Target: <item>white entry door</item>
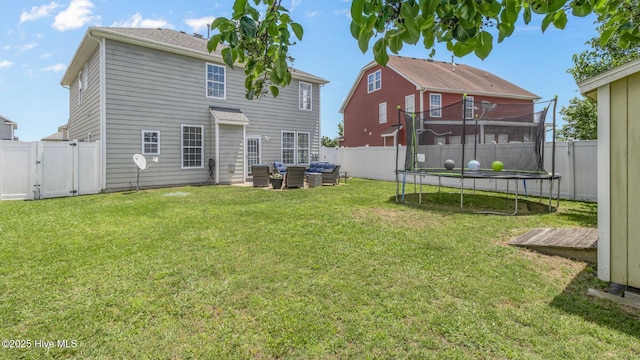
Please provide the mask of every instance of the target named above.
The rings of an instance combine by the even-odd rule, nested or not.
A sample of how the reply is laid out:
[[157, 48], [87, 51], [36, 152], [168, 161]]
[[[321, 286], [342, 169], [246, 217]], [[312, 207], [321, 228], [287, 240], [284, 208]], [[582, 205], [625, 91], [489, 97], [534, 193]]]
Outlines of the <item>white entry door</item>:
[[247, 173], [251, 175], [251, 169], [252, 165], [259, 164], [261, 163], [260, 155], [261, 151], [260, 137], [256, 136], [247, 136], [247, 149], [246, 153], [247, 159], [247, 167], [248, 165]]

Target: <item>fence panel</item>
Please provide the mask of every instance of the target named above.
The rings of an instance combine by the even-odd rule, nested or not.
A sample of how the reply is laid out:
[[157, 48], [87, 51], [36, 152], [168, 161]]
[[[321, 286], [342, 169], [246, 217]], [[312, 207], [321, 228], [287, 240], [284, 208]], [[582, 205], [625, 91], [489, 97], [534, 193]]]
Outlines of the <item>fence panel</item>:
[[43, 142], [39, 144], [39, 164], [38, 168], [40, 189], [40, 198], [45, 198], [62, 197], [74, 195], [74, 172], [76, 165], [75, 160], [76, 144], [67, 142]]
[[34, 187], [36, 179], [37, 145], [34, 143], [0, 140], [0, 200], [23, 200], [34, 199]]
[[30, 142], [0, 141], [0, 200], [24, 200], [100, 193], [101, 189], [99, 142], [81, 143], [75, 142]]

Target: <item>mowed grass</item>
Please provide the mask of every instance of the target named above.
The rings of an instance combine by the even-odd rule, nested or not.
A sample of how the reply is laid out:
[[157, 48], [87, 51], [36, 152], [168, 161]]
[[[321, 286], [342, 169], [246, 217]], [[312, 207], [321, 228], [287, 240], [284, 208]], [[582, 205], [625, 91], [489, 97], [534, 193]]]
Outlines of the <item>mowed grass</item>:
[[[596, 279], [594, 267], [581, 262], [543, 255], [507, 245], [508, 240], [535, 227], [596, 227], [596, 204], [562, 201], [558, 211], [550, 214], [534, 201], [521, 201], [520, 216], [477, 215], [473, 210], [485, 208], [513, 211], [513, 200], [485, 193], [468, 196], [469, 205], [460, 213], [457, 194], [437, 194], [437, 188], [426, 187], [425, 203], [418, 207], [416, 195], [407, 196], [407, 206], [395, 203], [395, 183], [354, 179], [347, 185], [280, 191], [230, 186], [189, 187], [23, 202], [0, 202], [0, 333], [2, 340], [30, 340], [30, 347], [0, 349], [0, 358], [159, 359], [347, 359], [352, 358], [485, 359], [619, 359], [640, 357], [640, 313], [586, 296], [587, 288], [607, 285]], [[42, 349], [35, 342], [75, 339], [75, 346]]]

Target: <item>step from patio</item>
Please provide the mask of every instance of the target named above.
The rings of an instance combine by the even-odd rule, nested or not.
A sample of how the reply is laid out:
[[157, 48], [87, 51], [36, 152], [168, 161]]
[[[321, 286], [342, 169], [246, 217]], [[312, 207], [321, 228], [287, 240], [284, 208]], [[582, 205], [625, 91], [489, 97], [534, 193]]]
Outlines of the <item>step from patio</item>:
[[547, 254], [575, 259], [595, 263], [597, 260], [597, 249], [598, 231], [594, 228], [536, 228], [509, 241], [508, 244], [523, 247]]

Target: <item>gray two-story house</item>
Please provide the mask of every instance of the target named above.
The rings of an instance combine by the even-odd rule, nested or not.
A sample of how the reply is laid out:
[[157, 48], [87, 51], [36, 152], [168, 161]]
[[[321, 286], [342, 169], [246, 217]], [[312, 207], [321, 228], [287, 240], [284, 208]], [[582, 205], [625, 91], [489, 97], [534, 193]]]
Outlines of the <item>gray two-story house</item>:
[[0, 140], [17, 140], [17, 139], [14, 134], [14, 133], [17, 128], [17, 124], [14, 122], [0, 115]]
[[246, 100], [243, 68], [237, 65], [233, 70], [224, 64], [220, 55], [206, 51], [207, 39], [199, 35], [164, 29], [112, 28], [92, 27], [87, 30], [61, 82], [69, 91], [70, 118], [67, 125], [69, 138], [84, 141], [100, 141], [102, 158], [102, 184], [105, 191], [127, 190], [135, 185], [137, 169], [132, 159], [134, 154], [143, 154], [149, 160], [158, 156], [158, 163], [146, 170], [140, 180], [140, 187], [155, 187], [209, 183], [227, 184], [247, 181], [252, 164], [280, 161], [290, 165], [306, 165], [320, 150], [320, 91], [326, 80], [292, 68], [293, 80], [275, 99], [269, 96], [256, 100]]

